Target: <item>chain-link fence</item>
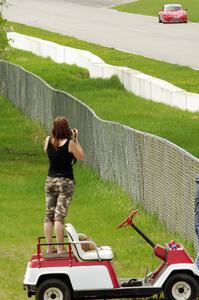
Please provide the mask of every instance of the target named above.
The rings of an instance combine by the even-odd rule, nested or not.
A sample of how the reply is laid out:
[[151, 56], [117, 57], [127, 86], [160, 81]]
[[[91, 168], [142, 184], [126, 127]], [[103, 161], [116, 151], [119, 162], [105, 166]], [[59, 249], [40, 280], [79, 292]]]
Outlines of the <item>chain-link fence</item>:
[[110, 180], [121, 186], [135, 200], [142, 203], [148, 212], [152, 212], [157, 214], [160, 220], [164, 221], [170, 229], [174, 230], [180, 233], [185, 237], [196, 242], [194, 230], [194, 206], [195, 178], [199, 171], [199, 160], [188, 153], [179, 147], [166, 140], [153, 135], [141, 132], [117, 123], [105, 121], [99, 118], [90, 108], [67, 93], [55, 90], [46, 84], [43, 80], [19, 67], [4, 61], [0, 61], [0, 94], [8, 98], [28, 116], [40, 122], [50, 132], [52, 121], [56, 115], [62, 115], [67, 117], [71, 126], [78, 128], [80, 135], [80, 141], [85, 149], [86, 163], [99, 172], [102, 178]]

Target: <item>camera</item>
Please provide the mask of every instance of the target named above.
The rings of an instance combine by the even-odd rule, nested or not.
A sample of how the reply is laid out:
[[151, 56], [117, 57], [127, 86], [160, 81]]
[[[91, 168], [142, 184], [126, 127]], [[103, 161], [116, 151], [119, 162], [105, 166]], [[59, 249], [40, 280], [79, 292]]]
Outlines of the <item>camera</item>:
[[71, 139], [74, 141], [76, 141], [77, 135], [77, 129], [70, 129], [71, 131]]

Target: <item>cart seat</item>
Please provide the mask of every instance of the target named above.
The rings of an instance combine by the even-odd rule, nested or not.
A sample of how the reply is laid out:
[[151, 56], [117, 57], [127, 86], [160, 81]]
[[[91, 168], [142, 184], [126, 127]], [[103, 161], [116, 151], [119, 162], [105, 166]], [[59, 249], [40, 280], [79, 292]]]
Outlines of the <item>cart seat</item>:
[[[73, 252], [75, 256], [79, 261], [98, 260], [111, 260], [113, 257], [113, 255], [111, 247], [107, 246], [96, 246], [96, 245], [92, 240], [80, 241], [79, 237], [83, 234], [78, 234], [72, 224], [68, 223], [65, 226], [67, 233], [69, 242], [70, 242]], [[88, 243], [92, 244], [94, 246], [94, 250], [84, 251], [82, 248], [82, 244], [88, 244]]]

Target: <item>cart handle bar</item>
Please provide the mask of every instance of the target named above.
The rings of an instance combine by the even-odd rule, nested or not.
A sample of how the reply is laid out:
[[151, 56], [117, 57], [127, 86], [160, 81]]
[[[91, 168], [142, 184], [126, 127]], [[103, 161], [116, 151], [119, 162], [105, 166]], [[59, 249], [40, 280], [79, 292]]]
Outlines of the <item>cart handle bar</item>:
[[148, 244], [150, 244], [154, 249], [156, 246], [151, 240], [148, 236], [141, 231], [133, 222], [133, 218], [138, 212], [138, 210], [134, 210], [124, 221], [117, 226], [119, 228], [121, 228], [129, 225], [137, 231], [137, 233], [141, 235]]

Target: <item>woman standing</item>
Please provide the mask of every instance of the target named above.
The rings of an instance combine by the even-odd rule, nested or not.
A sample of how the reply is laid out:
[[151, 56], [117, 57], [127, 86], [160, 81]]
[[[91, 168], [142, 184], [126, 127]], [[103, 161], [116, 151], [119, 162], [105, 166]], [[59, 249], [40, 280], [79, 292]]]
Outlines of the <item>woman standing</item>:
[[[46, 202], [46, 213], [44, 223], [44, 232], [47, 244], [52, 244], [52, 237], [53, 229], [54, 227], [57, 243], [64, 243], [64, 219], [67, 213], [74, 191], [74, 179], [72, 163], [76, 160], [84, 160], [84, 152], [78, 140], [78, 133], [77, 129], [70, 129], [66, 118], [59, 116], [54, 120], [52, 130], [51, 136], [47, 136], [45, 140], [44, 151], [47, 153], [49, 161], [49, 166], [48, 175], [45, 186]], [[63, 245], [57, 245], [57, 253], [62, 253], [66, 251]], [[51, 253], [55, 250], [51, 245], [47, 245], [47, 253]]]

